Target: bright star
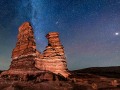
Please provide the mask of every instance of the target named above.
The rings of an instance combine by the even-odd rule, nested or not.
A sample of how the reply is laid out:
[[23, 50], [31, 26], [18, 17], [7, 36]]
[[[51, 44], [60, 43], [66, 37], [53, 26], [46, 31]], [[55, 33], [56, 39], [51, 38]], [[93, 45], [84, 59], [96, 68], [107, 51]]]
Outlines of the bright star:
[[118, 34], [119, 36], [119, 32], [115, 32], [116, 37]]

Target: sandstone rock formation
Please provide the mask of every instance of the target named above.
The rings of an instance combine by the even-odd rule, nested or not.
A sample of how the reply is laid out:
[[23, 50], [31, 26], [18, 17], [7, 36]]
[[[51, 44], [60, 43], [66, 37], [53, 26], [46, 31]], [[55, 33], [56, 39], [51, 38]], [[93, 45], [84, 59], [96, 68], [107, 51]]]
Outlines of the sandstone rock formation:
[[16, 45], [17, 46], [13, 49], [12, 56], [12, 60], [9, 70], [5, 71], [1, 73], [1, 77], [5, 78], [14, 79], [12, 78], [22, 80], [27, 80], [27, 76], [30, 75], [35, 76], [44, 71], [41, 71], [35, 67], [35, 63], [36, 51], [36, 45], [35, 43], [33, 31], [31, 26], [30, 23], [26, 22], [24, 23], [20, 26], [18, 35], [17, 40], [18, 38]]
[[[42, 73], [45, 73], [51, 72], [51, 75], [54, 76], [54, 74], [52, 73], [63, 75], [65, 77], [67, 77], [69, 74], [67, 68], [66, 60], [63, 47], [60, 42], [59, 35], [57, 32], [52, 32], [46, 35], [46, 36], [48, 40], [48, 45], [42, 55], [37, 49], [36, 51], [36, 45], [34, 37], [33, 29], [29, 22], [25, 22], [19, 27], [19, 31], [17, 39], [16, 47], [13, 49], [12, 54], [12, 61], [9, 70], [2, 72], [1, 76], [4, 78], [5, 77], [10, 79], [11, 78], [16, 78], [20, 80], [26, 80], [30, 77], [28, 76], [32, 77], [41, 78]], [[44, 75], [46, 74], [42, 74]]]
[[[47, 34], [46, 36], [48, 40], [48, 45], [42, 54], [38, 51], [36, 49], [36, 44], [35, 42], [33, 30], [30, 24], [31, 23], [25, 22], [20, 26], [18, 35], [18, 39], [15, 47], [12, 53], [12, 61], [9, 70], [5, 71], [0, 71], [0, 90], [120, 90], [120, 72], [119, 74], [120, 67], [106, 67], [100, 68], [102, 67], [96, 68], [89, 68], [80, 70], [70, 71], [71, 75], [70, 76], [67, 67], [65, 55], [63, 46], [62, 45], [59, 38], [59, 34], [56, 32], [52, 32]], [[67, 80], [65, 77], [67, 77], [68, 76]]]
[[48, 45], [44, 51], [42, 56], [41, 56], [36, 59], [36, 67], [43, 70], [47, 70], [53, 72], [57, 74], [61, 74], [66, 77], [69, 75], [67, 68], [66, 60], [64, 50], [62, 45], [61, 44], [59, 37], [59, 33], [55, 32], [50, 32], [50, 33], [46, 35], [46, 37], [48, 40]]
[[35, 65], [36, 49], [36, 44], [35, 42], [33, 30], [30, 24], [31, 23], [26, 22], [24, 23], [19, 27], [19, 31], [17, 39], [18, 39], [16, 45], [17, 46], [13, 49], [12, 56], [12, 61], [10, 66], [10, 70], [13, 69], [11, 70], [15, 69], [30, 70], [28, 69], [32, 70], [36, 70]]

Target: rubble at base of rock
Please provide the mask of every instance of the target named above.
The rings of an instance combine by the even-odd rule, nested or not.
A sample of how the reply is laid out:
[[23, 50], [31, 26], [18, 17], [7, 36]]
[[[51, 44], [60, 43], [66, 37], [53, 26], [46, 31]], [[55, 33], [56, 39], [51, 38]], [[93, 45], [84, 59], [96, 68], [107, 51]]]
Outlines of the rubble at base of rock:
[[47, 71], [38, 71], [26, 70], [28, 71], [22, 70], [16, 70], [18, 71], [14, 70], [8, 70], [10, 71], [5, 71], [1, 74], [1, 78], [3, 78], [5, 80], [22, 81], [33, 81], [37, 82], [48, 81], [57, 81], [61, 80], [66, 81], [67, 79], [60, 75], [57, 75], [51, 72]]
[[[25, 22], [19, 27], [19, 31], [17, 39], [16, 47], [13, 49], [12, 54], [12, 61], [9, 70], [5, 71], [1, 73], [1, 77], [14, 78], [16, 76], [20, 78], [24, 78], [27, 79], [28, 77], [26, 76], [31, 75], [38, 77], [41, 73], [48, 73], [48, 71], [57, 75], [57, 74], [62, 75], [65, 77], [68, 77], [69, 73], [67, 67], [66, 59], [63, 46], [61, 44], [59, 37], [59, 33], [55, 32], [52, 32], [46, 35], [46, 37], [48, 40], [48, 45], [42, 54], [38, 51], [36, 49], [36, 45], [34, 37], [34, 33], [32, 27], [29, 22]], [[23, 74], [25, 75], [22, 75]]]

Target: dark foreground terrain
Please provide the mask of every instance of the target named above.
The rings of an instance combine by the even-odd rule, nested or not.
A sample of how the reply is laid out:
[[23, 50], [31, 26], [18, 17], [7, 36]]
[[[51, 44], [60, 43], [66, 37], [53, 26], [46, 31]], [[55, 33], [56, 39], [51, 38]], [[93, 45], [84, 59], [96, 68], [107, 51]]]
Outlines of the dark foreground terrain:
[[[93, 67], [95, 68], [90, 68], [78, 70], [71, 71], [71, 75], [67, 78], [52, 80], [54, 79], [49, 79], [52, 78], [52, 75], [47, 74], [47, 78], [43, 79], [44, 80], [38, 81], [34, 80], [34, 79], [26, 81], [12, 80], [0, 78], [0, 90], [120, 90], [120, 67]], [[43, 78], [46, 77], [45, 75]], [[2, 72], [1, 70], [0, 73]]]
[[95, 67], [83, 69], [77, 70], [72, 71], [72, 72], [77, 73], [88, 73], [96, 75], [103, 76], [111, 78], [120, 78], [120, 66], [116, 66], [114, 67]]

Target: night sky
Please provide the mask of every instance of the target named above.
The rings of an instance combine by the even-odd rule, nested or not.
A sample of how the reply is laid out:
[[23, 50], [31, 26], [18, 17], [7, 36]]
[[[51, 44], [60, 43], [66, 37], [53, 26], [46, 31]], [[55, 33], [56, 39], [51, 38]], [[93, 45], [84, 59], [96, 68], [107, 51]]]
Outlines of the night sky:
[[43, 51], [47, 45], [47, 40], [45, 36], [48, 32], [55, 31], [59, 32], [61, 41], [65, 48], [66, 57], [67, 57], [68, 68], [71, 70], [85, 68], [90, 67], [111, 66], [120, 66], [120, 0], [0, 0], [0, 68], [1, 70], [6, 69], [8, 69], [11, 61], [11, 53], [16, 43], [18, 31], [18, 28], [23, 22], [28, 21], [31, 23], [34, 29], [34, 33], [36, 40], [37, 45], [37, 49], [42, 52], [44, 52]]

